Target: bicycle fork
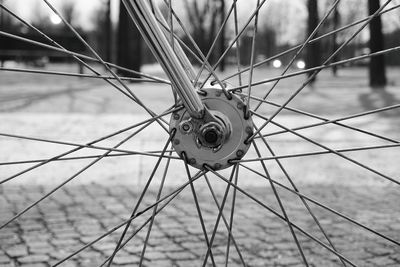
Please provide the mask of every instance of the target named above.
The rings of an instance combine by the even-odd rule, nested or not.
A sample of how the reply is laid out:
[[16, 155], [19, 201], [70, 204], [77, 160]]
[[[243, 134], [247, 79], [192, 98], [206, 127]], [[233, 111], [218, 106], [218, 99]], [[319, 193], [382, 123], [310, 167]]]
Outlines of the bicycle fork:
[[161, 13], [156, 5], [149, 5], [148, 0], [122, 0], [129, 14], [135, 23], [142, 35], [145, 41], [160, 64], [170, 80], [174, 89], [179, 96], [188, 112], [193, 118], [200, 119], [204, 116], [205, 108], [192, 82], [194, 78], [194, 71], [192, 66], [179, 44], [174, 41], [174, 49], [171, 45], [160, 26], [160, 22], [165, 25], [167, 25]]
[[152, 5], [148, 0], [122, 0], [129, 14], [137, 26], [147, 44], [171, 81], [173, 89], [179, 96], [185, 108], [173, 114], [170, 124], [170, 131], [173, 136], [173, 146], [175, 150], [186, 163], [199, 169], [211, 168], [215, 170], [227, 168], [233, 164], [233, 160], [242, 158], [249, 149], [249, 145], [246, 141], [248, 136], [252, 134], [253, 124], [247, 115], [244, 102], [239, 97], [231, 95], [228, 96], [222, 93], [222, 88], [211, 84], [206, 88], [202, 88], [204, 95], [199, 96], [194, 84], [196, 74], [190, 62], [183, 51], [180, 45], [174, 38], [169, 42], [167, 38], [169, 33], [173, 37], [173, 32], [167, 32], [168, 25], [157, 6]]

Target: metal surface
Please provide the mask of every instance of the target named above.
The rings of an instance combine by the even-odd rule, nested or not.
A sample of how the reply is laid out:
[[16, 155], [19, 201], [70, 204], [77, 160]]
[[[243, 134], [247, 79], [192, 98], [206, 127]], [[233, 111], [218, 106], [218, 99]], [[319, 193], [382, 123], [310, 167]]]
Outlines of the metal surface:
[[[136, 24], [147, 44], [171, 81], [174, 89], [181, 99], [190, 116], [196, 118], [201, 118], [204, 114], [204, 107], [197, 93], [193, 84], [181, 63], [181, 59], [179, 59], [166, 37], [152, 11], [157, 9], [157, 6], [150, 7], [146, 0], [122, 0], [129, 14]], [[179, 57], [183, 57], [182, 53]]]
[[[173, 146], [179, 155], [186, 158], [189, 165], [199, 169], [204, 169], [206, 165], [216, 170], [220, 169], [224, 169], [232, 165], [232, 161], [240, 159], [245, 155], [249, 148], [250, 144], [246, 144], [245, 141], [253, 132], [253, 123], [251, 118], [245, 119], [245, 109], [243, 109], [244, 103], [238, 96], [234, 95], [229, 99], [223, 94], [221, 89], [215, 86], [208, 84], [205, 89], [201, 90], [206, 93], [201, 97], [204, 104], [210, 112], [223, 121], [222, 129], [218, 130], [221, 125], [205, 122], [196, 132], [196, 126], [193, 126], [192, 119], [186, 110], [181, 110], [176, 112], [171, 116], [170, 131], [177, 129], [175, 137], [173, 141]], [[215, 130], [216, 134], [215, 146], [209, 144], [202, 144], [201, 137], [206, 130]]]
[[[196, 77], [196, 73], [193, 67], [182, 48], [179, 42], [174, 38], [172, 48], [185, 70], [190, 80], [194, 81]], [[166, 36], [171, 38], [171, 32], [170, 34], [171, 29], [168, 28], [168, 24], [167, 22], [161, 13], [161, 12], [158, 7], [154, 9], [155, 15], [158, 21], [159, 20], [161, 24], [165, 26], [166, 27], [162, 27], [162, 29], [165, 35]]]

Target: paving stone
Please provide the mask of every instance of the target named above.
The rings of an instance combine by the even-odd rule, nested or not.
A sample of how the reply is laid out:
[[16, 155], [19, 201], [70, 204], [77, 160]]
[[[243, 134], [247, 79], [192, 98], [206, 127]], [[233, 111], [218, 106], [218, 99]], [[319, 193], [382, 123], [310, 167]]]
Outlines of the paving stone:
[[26, 256], [18, 258], [18, 262], [22, 263], [20, 264], [38, 263], [44, 263], [48, 262], [50, 258], [49, 257], [48, 255], [30, 255]]
[[368, 258], [368, 263], [369, 262], [376, 266], [387, 266], [396, 263], [394, 260], [387, 256], [378, 256], [380, 257], [376, 257], [369, 259]]
[[148, 266], [155, 267], [169, 267], [173, 266], [170, 260], [151, 260], [148, 264]]
[[166, 253], [169, 258], [175, 261], [186, 260], [188, 260], [196, 258], [197, 257], [192, 254], [184, 251], [180, 252], [170, 252]]
[[[70, 260], [66, 262], [63, 262], [61, 266], [64, 267], [77, 267], [80, 266], [78, 267], [82, 266], [76, 261], [74, 260]], [[52, 266], [58, 262], [56, 262], [52, 263], [51, 261], [50, 264]]]
[[[9, 264], [9, 255], [28, 266], [52, 264], [62, 259], [122, 221], [120, 216], [114, 213], [115, 208], [125, 204], [125, 199], [133, 196], [126, 189], [117, 186], [115, 191], [107, 190], [100, 186], [90, 187], [80, 185], [66, 189], [64, 198], [69, 199], [71, 206], [62, 208], [68, 212], [48, 211], [45, 217], [39, 214], [31, 216], [25, 222], [23, 217], [4, 233], [0, 233], [0, 263]], [[192, 196], [188, 194], [181, 197], [183, 203], [176, 201], [170, 213], [161, 213], [163, 217], [157, 217], [152, 230], [145, 257], [145, 266], [189, 266], [201, 261], [207, 249], [196, 211], [192, 204]], [[238, 197], [238, 211], [235, 217], [233, 234], [243, 256], [249, 266], [298, 266], [301, 261], [296, 246], [286, 225], [275, 218], [265, 214], [263, 209], [247, 208], [251, 205], [247, 199]], [[326, 226], [328, 232], [338, 249], [361, 266], [395, 266], [400, 263], [399, 250], [356, 229], [350, 228], [348, 224], [321, 211], [315, 210], [316, 215]], [[69, 261], [70, 266], [93, 266], [112, 253], [119, 238], [120, 233], [108, 237], [77, 255], [73, 261]], [[297, 235], [307, 255], [311, 255], [310, 266], [335, 266], [339, 263], [337, 257], [306, 237]], [[143, 245], [143, 241], [147, 231], [141, 231], [118, 255], [115, 259], [116, 266], [132, 266], [138, 262]], [[377, 205], [379, 212], [363, 212], [363, 219], [374, 218], [381, 218], [381, 228], [376, 228], [391, 237], [398, 231], [393, 231], [389, 222], [383, 223], [385, 217], [397, 220], [392, 213], [400, 216], [400, 212], [394, 208], [380, 211]], [[213, 242], [213, 250], [215, 261], [224, 266], [227, 236], [226, 230], [221, 222]], [[210, 235], [218, 212], [213, 207], [208, 195], [199, 190], [198, 196], [202, 206], [205, 223]], [[299, 220], [306, 230], [318, 236], [320, 232], [312, 220]], [[314, 188], [310, 194], [326, 200], [341, 201], [333, 194], [317, 195], [321, 193], [321, 188]], [[231, 240], [230, 255], [235, 261], [231, 260], [229, 266], [241, 266], [236, 249]], [[93, 196], [97, 196], [105, 206], [110, 206], [110, 211], [99, 206], [91, 210], [89, 203], [93, 203]], [[300, 218], [304, 207], [292, 205], [290, 214]], [[360, 208], [357, 204], [344, 207], [349, 209], [345, 214], [357, 213]], [[80, 195], [76, 200], [77, 194], [68, 194], [68, 190], [74, 191], [74, 187], [78, 191], [85, 190], [90, 193]], [[44, 223], [26, 227], [23, 233], [19, 225], [32, 225], [39, 217]], [[398, 197], [398, 194], [386, 194], [393, 204]], [[133, 224], [131, 231], [147, 218], [144, 216]], [[273, 200], [273, 194], [264, 196], [266, 202]], [[21, 194], [14, 194], [11, 198], [21, 199]], [[11, 239], [14, 243], [2, 242]], [[133, 203], [127, 202], [129, 208]], [[256, 196], [258, 189], [254, 189]]]
[[5, 264], [10, 262], [11, 260], [11, 258], [5, 255], [0, 255], [0, 264]]
[[55, 250], [55, 247], [49, 246], [47, 247], [34, 247], [29, 249], [30, 253], [33, 254], [47, 254]]
[[389, 255], [393, 254], [393, 250], [388, 248], [382, 247], [373, 247], [369, 248], [366, 248], [367, 251], [376, 256], [382, 256]]
[[25, 264], [21, 264], [20, 267], [48, 267], [48, 264], [42, 263], [29, 263]]
[[145, 255], [145, 257], [149, 259], [150, 260], [156, 260], [165, 259], [167, 258], [167, 254], [159, 251], [147, 251]]
[[6, 250], [7, 255], [14, 258], [28, 255], [27, 245], [18, 245], [16, 246], [11, 247]]
[[115, 248], [117, 244], [118, 243], [110, 242], [105, 242], [107, 243], [101, 242], [103, 243], [96, 243], [91, 246], [97, 250], [101, 251], [108, 250], [112, 250], [112, 252]]
[[298, 265], [303, 263], [301, 258], [299, 257], [301, 256], [297, 257], [289, 256], [290, 255], [283, 257], [278, 260], [277, 262], [281, 265], [285, 266], [289, 266]]
[[69, 257], [69, 253], [67, 251], [61, 250], [55, 250], [49, 253], [50, 257], [55, 258], [53, 259], [61, 260], [67, 257], [68, 255]]
[[74, 239], [53, 239], [52, 238], [51, 243], [57, 247], [65, 247], [72, 246], [80, 243], [78, 241]]
[[114, 264], [117, 265], [126, 265], [130, 264], [132, 265], [139, 262], [140, 260], [141, 259], [137, 256], [133, 255], [128, 255], [126, 256], [116, 256], [113, 261]]

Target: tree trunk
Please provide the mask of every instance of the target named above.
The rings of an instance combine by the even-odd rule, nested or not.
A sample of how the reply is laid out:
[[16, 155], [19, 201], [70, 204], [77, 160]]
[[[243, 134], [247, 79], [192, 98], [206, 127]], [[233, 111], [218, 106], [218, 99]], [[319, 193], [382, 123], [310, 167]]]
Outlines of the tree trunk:
[[109, 62], [112, 62], [112, 46], [111, 48], [112, 40], [112, 32], [111, 13], [111, 0], [107, 0], [106, 2], [105, 21], [105, 46], [105, 60]]
[[[320, 65], [321, 57], [320, 42], [315, 42], [307, 45], [306, 54], [306, 67], [309, 68], [316, 67]], [[317, 0], [308, 0], [307, 3], [308, 14], [307, 29], [307, 36], [310, 36], [311, 34], [318, 25], [319, 21], [318, 10]], [[310, 77], [313, 73], [314, 72], [309, 72], [308, 74]], [[316, 78], [314, 77], [310, 82], [314, 82]], [[316, 37], [315, 35], [314, 38]]]
[[[369, 82], [371, 87], [376, 88], [383, 88], [387, 83], [385, 71], [385, 59], [384, 55], [378, 55], [370, 58], [369, 69]], [[370, 39], [369, 44], [370, 52], [372, 53], [380, 51], [384, 49], [384, 39], [382, 31], [382, 26], [381, 17], [377, 16], [371, 21], [369, 26], [370, 32]], [[368, 0], [368, 5], [369, 15], [373, 14], [380, 8], [380, 4], [379, 0]]]
[[[2, 7], [0, 10], [0, 28], [3, 29], [5, 28], [4, 21], [4, 15], [3, 11], [4, 11]], [[0, 57], [0, 67], [4, 67], [4, 62], [3, 58]], [[3, 36], [0, 36], [0, 42], [3, 42]], [[0, 0], [0, 4], [3, 4], [3, 0]]]
[[[140, 33], [136, 26], [130, 17], [123, 4], [120, 0], [119, 21], [117, 43], [117, 65], [136, 71], [140, 71], [141, 64], [142, 59], [141, 54], [142, 42]], [[119, 71], [119, 73], [127, 76], [135, 78], [139, 78], [141, 76], [130, 73], [124, 72]]]
[[[334, 31], [338, 29], [340, 22], [340, 16], [338, 8], [338, 5], [337, 5], [334, 11], [333, 16], [333, 29]], [[338, 48], [337, 33], [334, 33], [332, 36], [332, 53], [334, 53]], [[337, 76], [337, 69], [338, 69], [337, 65], [336, 65], [332, 67], [332, 72], [334, 76]], [[335, 62], [339, 61], [339, 54], [336, 54], [333, 58], [333, 60], [331, 61]]]
[[[219, 48], [220, 50], [218, 58], [223, 55], [223, 54], [225, 50], [225, 28], [221, 31], [220, 42]], [[225, 19], [225, 0], [218, 0], [220, 1], [219, 5], [220, 9], [220, 17], [220, 26], [221, 28]], [[223, 72], [225, 69], [225, 58], [223, 58], [219, 66], [220, 71]]]

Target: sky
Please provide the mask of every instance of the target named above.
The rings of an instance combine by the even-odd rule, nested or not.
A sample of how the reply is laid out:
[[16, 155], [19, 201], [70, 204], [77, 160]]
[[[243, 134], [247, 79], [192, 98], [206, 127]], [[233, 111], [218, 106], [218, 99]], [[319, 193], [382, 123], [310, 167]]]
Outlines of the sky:
[[[283, 43], [291, 40], [305, 38], [301, 35], [305, 30], [303, 25], [307, 15], [307, 11], [305, 7], [305, 0], [268, 0], [260, 16], [260, 24], [267, 23], [273, 27], [279, 27], [279, 35]], [[45, 15], [47, 11], [50, 17], [52, 12], [42, 0], [0, 0], [8, 7], [25, 19], [30, 20], [35, 16], [35, 10], [40, 9]], [[99, 6], [107, 0], [68, 0], [75, 2], [78, 21], [76, 22], [86, 29], [92, 29], [93, 13]], [[238, 3], [239, 16], [246, 19], [254, 10], [257, 0], [239, 0]], [[390, 31], [400, 27], [400, 21], [398, 15], [398, 9], [397, 12], [385, 15], [384, 24], [384, 31]], [[120, 0], [111, 0], [112, 6], [112, 16], [114, 21], [117, 21], [118, 13], [118, 5]], [[367, 1], [361, 0], [346, 0], [346, 5], [342, 5], [341, 11], [342, 15], [348, 12], [348, 5], [352, 2], [359, 5], [360, 2], [364, 3]], [[176, 11], [183, 14], [184, 10], [182, 3], [187, 0], [172, 0]], [[331, 4], [331, 0], [320, 0], [321, 17], [326, 10], [325, 3]], [[48, 0], [54, 7], [59, 7], [62, 2], [67, 0]], [[359, 10], [360, 16], [365, 17], [366, 10]], [[365, 9], [367, 5], [360, 6]], [[163, 0], [154, 0], [159, 2]]]
[[[46, 5], [42, 0], [3, 0], [4, 5], [10, 8], [14, 12], [21, 16], [25, 19], [32, 20], [35, 15], [33, 11], [36, 7], [41, 9], [45, 15], [47, 11], [50, 17], [52, 14], [52, 12]], [[92, 12], [98, 8], [106, 0], [69, 0], [75, 3], [78, 20], [80, 20], [77, 22], [85, 28], [91, 28], [91, 16]], [[118, 0], [112, 0], [112, 10], [114, 20], [117, 16], [118, 6]], [[57, 8], [64, 0], [49, 0], [49, 2]]]

